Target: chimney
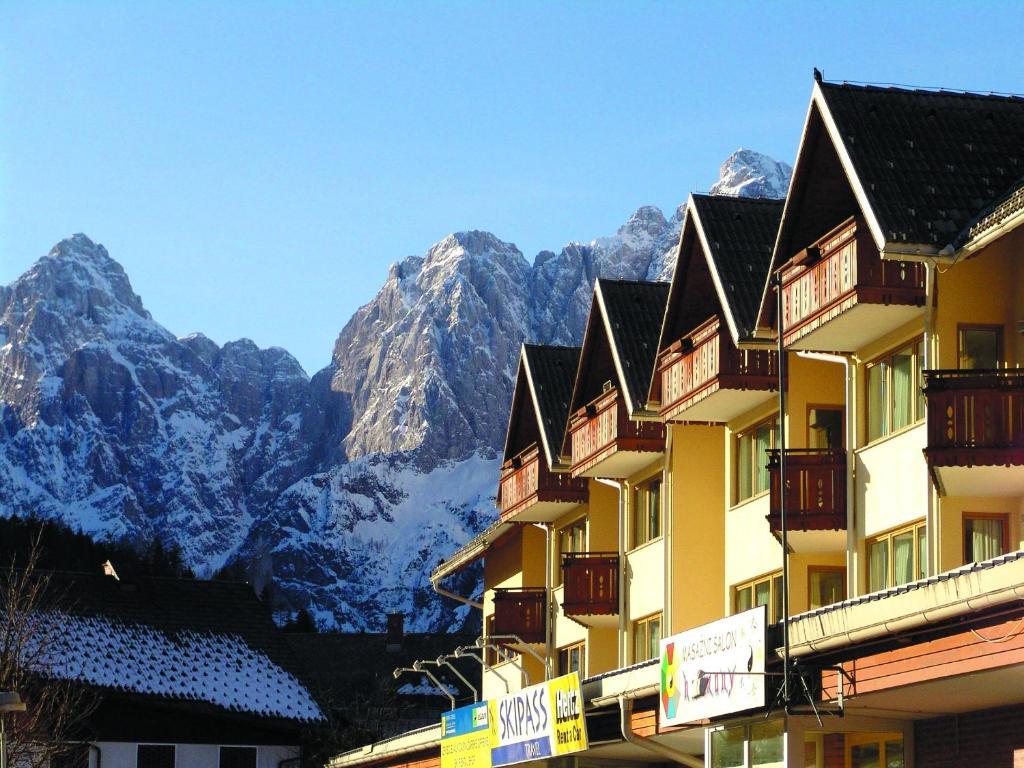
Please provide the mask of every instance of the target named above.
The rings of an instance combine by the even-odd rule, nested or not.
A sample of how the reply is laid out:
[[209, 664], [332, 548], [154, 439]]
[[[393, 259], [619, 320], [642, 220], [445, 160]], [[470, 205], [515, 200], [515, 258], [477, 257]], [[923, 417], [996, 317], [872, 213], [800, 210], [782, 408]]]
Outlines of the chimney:
[[404, 635], [404, 614], [400, 613], [392, 613], [387, 615], [386, 651], [390, 653], [396, 653], [401, 651]]

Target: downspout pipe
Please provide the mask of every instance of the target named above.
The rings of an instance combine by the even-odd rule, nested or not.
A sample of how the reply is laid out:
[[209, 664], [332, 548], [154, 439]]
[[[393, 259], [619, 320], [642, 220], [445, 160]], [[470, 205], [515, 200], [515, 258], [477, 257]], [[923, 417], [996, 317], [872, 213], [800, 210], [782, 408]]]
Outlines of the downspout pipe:
[[663, 566], [663, 593], [664, 597], [662, 631], [666, 636], [673, 634], [673, 556], [672, 542], [673, 538], [674, 503], [674, 471], [672, 466], [673, 462], [673, 430], [671, 424], [666, 424], [665, 465], [663, 469], [664, 487], [662, 497]]
[[598, 482], [618, 490], [618, 549], [619, 565], [618, 606], [619, 617], [618, 622], [618, 643], [617, 666], [621, 669], [627, 665], [625, 649], [627, 632], [626, 619], [626, 592], [627, 588], [625, 546], [626, 537], [625, 528], [625, 501], [626, 487], [624, 482], [600, 478], [594, 478]]
[[[936, 342], [934, 327], [937, 271], [934, 261], [925, 261], [925, 314], [923, 348], [924, 358], [922, 365], [925, 371], [937, 368], [933, 346]], [[926, 576], [939, 573], [940, 516], [938, 510], [937, 494], [929, 471], [926, 476], [927, 487], [926, 492], [926, 539], [928, 552]], [[925, 398], [925, 420], [927, 425], [927, 398]]]
[[672, 748], [648, 738], [640, 736], [633, 732], [630, 721], [632, 712], [633, 699], [620, 695], [619, 700], [620, 714], [620, 729], [624, 740], [628, 743], [654, 753], [673, 762], [681, 764], [690, 768], [705, 768], [705, 760]]
[[858, 596], [860, 580], [856, 522], [855, 454], [856, 440], [856, 389], [851, 362], [855, 361], [852, 355], [846, 355], [807, 351], [797, 351], [796, 355], [801, 358], [837, 364], [844, 366], [845, 386], [845, 407], [844, 444], [846, 456], [846, 540], [847, 600]]
[[552, 577], [553, 557], [553, 547], [552, 526], [547, 523], [534, 523], [535, 526], [543, 530], [545, 535], [545, 655], [547, 662], [544, 666], [546, 681], [553, 677], [552, 664], [555, 638], [554, 637], [555, 609], [553, 597], [553, 581]]

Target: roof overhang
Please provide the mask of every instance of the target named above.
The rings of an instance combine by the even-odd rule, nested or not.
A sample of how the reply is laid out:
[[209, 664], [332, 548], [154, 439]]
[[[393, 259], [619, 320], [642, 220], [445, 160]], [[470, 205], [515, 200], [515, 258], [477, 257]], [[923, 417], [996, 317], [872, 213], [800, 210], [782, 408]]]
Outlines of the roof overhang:
[[441, 721], [436, 724], [405, 733], [390, 739], [366, 745], [360, 748], [343, 753], [327, 761], [327, 768], [343, 768], [348, 766], [365, 765], [380, 762], [403, 755], [439, 748], [442, 734]]
[[498, 521], [486, 529], [457, 550], [450, 556], [439, 564], [430, 575], [431, 582], [436, 585], [442, 580], [460, 571], [485, 555], [486, 551], [514, 528], [516, 524], [509, 522]]

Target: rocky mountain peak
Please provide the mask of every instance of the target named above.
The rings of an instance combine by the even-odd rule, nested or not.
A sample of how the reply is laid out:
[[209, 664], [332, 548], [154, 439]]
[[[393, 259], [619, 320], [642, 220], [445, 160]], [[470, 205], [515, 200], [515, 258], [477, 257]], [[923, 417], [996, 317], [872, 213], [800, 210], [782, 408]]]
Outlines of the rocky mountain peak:
[[792, 167], [785, 163], [753, 150], [739, 148], [720, 167], [719, 180], [710, 188], [710, 194], [716, 195], [767, 198], [785, 198], [792, 172]]
[[644, 234], [651, 237], [658, 237], [664, 232], [667, 222], [662, 212], [658, 207], [649, 205], [638, 208], [618, 230], [618, 234]]

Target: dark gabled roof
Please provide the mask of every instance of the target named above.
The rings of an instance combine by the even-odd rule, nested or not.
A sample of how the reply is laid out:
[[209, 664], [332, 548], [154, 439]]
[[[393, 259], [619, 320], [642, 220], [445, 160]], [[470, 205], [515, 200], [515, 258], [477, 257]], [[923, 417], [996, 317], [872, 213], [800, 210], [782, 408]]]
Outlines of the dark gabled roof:
[[[816, 139], [808, 133], [819, 125], [815, 110], [821, 111], [823, 126], [837, 150], [844, 170], [880, 251], [888, 244], [895, 250], [902, 244], [922, 249], [922, 253], [936, 253], [954, 242], [960, 232], [985, 208], [1008, 191], [1024, 174], [1024, 97], [817, 82], [803, 140], [811, 152]], [[776, 259], [785, 259], [808, 243], [790, 241], [789, 208], [805, 186], [799, 176], [803, 158], [798, 157], [785, 220], [780, 231]]]
[[298, 665], [266, 606], [246, 583], [149, 577], [120, 581], [110, 576], [73, 573], [51, 573], [50, 589], [60, 600], [46, 614], [57, 637], [42, 673], [100, 689], [175, 701], [192, 701], [258, 717], [299, 721], [320, 719], [321, 712], [298, 675]]
[[523, 363], [527, 373], [535, 407], [539, 422], [549, 467], [557, 460], [568, 418], [574, 380], [580, 357], [580, 348], [524, 344], [522, 353]]
[[592, 398], [591, 393], [583, 391], [582, 383], [587, 363], [587, 347], [596, 343], [593, 330], [595, 323], [601, 324], [608, 339], [617, 376], [631, 417], [646, 407], [648, 387], [657, 355], [657, 345], [670, 285], [664, 282], [630, 281], [599, 278], [596, 283], [594, 300], [592, 305], [575, 385], [570, 410], [581, 407]]
[[749, 337], [755, 326], [765, 279], [771, 264], [771, 256], [785, 200], [698, 195], [691, 195], [695, 213], [696, 225], [700, 231], [723, 308], [735, 324], [734, 341]]

